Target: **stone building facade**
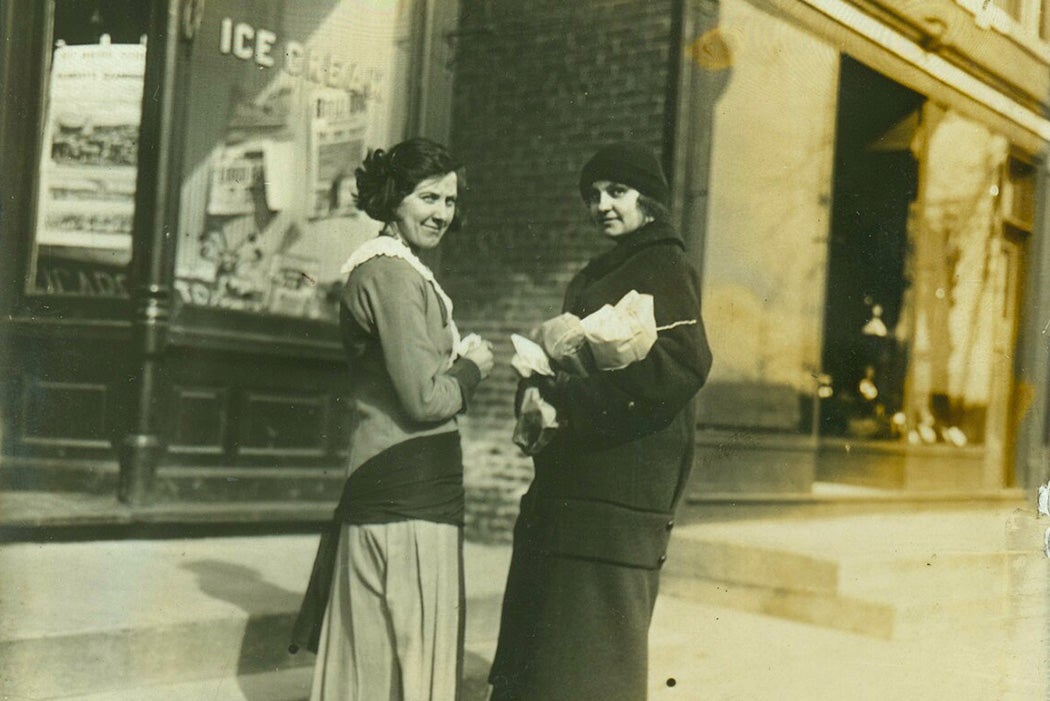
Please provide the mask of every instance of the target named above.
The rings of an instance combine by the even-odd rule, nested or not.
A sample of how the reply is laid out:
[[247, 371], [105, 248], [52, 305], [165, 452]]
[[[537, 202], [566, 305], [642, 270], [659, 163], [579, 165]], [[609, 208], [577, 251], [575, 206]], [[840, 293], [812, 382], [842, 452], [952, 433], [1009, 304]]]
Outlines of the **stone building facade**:
[[[561, 292], [569, 276], [604, 245], [586, 223], [575, 182], [580, 165], [602, 143], [630, 137], [661, 153], [676, 192], [676, 213], [702, 275], [703, 309], [717, 360], [709, 385], [702, 392], [694, 500], [808, 498], [829, 482], [902, 494], [988, 494], [1041, 482], [1046, 463], [1046, 344], [1036, 327], [1047, 290], [1031, 273], [1047, 264], [1041, 169], [1050, 132], [1047, 119], [1050, 55], [1045, 4], [971, 6], [957, 2], [927, 3], [923, 14], [907, 3], [789, 2], [778, 1], [521, 3], [464, 1], [456, 34], [451, 143], [469, 165], [469, 228], [445, 246], [441, 266], [467, 325], [497, 338], [504, 358], [510, 354], [507, 338], [558, 312]], [[504, 530], [530, 466], [509, 444], [513, 374], [504, 366], [486, 389], [468, 423], [469, 474], [478, 527]]]
[[[349, 174], [366, 149], [420, 134], [446, 141], [467, 165], [466, 224], [431, 262], [455, 301], [460, 326], [494, 339], [502, 364], [476, 398], [464, 426], [470, 531], [482, 537], [505, 537], [532, 468], [511, 444], [513, 389], [509, 337], [557, 313], [566, 282], [605, 243], [593, 231], [577, 192], [577, 170], [597, 147], [620, 138], [644, 142], [660, 155], [673, 185], [673, 214], [701, 275], [703, 311], [716, 359], [700, 397], [693, 501], [822, 499], [829, 484], [899, 495], [999, 495], [1045, 482], [1050, 434], [1045, 310], [1050, 307], [1046, 158], [1050, 135], [1050, 11], [1047, 0], [656, 0], [534, 0], [327, 0], [302, 6], [286, 1], [103, 0], [95, 11], [79, 4], [4, 1], [0, 87], [6, 108], [0, 116], [0, 489], [118, 493], [125, 502], [210, 502], [221, 520], [235, 501], [275, 505], [278, 517], [324, 518], [340, 488], [345, 447], [345, 362], [332, 319], [339, 264], [376, 226], [352, 207]], [[130, 165], [128, 139], [134, 128], [145, 148]]]

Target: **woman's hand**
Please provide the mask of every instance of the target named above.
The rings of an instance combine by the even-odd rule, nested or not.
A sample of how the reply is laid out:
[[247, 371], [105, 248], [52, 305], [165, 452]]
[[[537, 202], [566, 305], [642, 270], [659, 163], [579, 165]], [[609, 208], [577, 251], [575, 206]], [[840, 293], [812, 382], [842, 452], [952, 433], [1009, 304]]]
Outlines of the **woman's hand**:
[[492, 344], [488, 341], [481, 340], [480, 342], [471, 344], [462, 352], [462, 356], [475, 364], [481, 372], [482, 379], [487, 378], [494, 366], [494, 359], [492, 351]]

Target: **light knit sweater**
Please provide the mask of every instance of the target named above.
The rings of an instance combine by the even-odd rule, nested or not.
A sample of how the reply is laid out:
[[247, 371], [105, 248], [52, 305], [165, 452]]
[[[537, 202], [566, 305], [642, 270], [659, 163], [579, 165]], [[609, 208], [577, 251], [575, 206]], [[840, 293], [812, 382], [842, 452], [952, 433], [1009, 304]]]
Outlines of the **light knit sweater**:
[[478, 366], [463, 357], [453, 361], [456, 335], [449, 310], [432, 278], [428, 279], [407, 259], [380, 254], [355, 264], [342, 293], [340, 328], [349, 366], [351, 415], [348, 473], [388, 448], [409, 439], [457, 430], [457, 415], [463, 411], [481, 378]]

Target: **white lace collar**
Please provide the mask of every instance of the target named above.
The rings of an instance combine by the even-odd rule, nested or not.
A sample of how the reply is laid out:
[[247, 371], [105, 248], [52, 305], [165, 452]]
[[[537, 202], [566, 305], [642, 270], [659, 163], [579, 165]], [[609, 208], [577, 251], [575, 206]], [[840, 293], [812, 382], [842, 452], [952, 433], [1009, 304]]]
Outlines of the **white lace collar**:
[[460, 342], [460, 334], [453, 318], [453, 304], [451, 299], [445, 292], [436, 279], [433, 273], [412, 251], [400, 238], [389, 235], [380, 235], [365, 242], [355, 250], [340, 269], [342, 275], [347, 276], [361, 264], [377, 256], [385, 256], [399, 258], [407, 262], [428, 282], [432, 285], [446, 309], [452, 338], [452, 360], [457, 359]]

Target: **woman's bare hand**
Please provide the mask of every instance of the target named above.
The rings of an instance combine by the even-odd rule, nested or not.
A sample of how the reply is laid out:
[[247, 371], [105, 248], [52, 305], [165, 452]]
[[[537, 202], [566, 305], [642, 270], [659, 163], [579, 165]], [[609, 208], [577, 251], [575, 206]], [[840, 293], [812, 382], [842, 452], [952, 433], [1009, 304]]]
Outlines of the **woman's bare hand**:
[[479, 368], [483, 380], [488, 377], [494, 365], [494, 359], [492, 351], [492, 344], [486, 340], [480, 343], [474, 344], [463, 352], [463, 356], [474, 363]]

